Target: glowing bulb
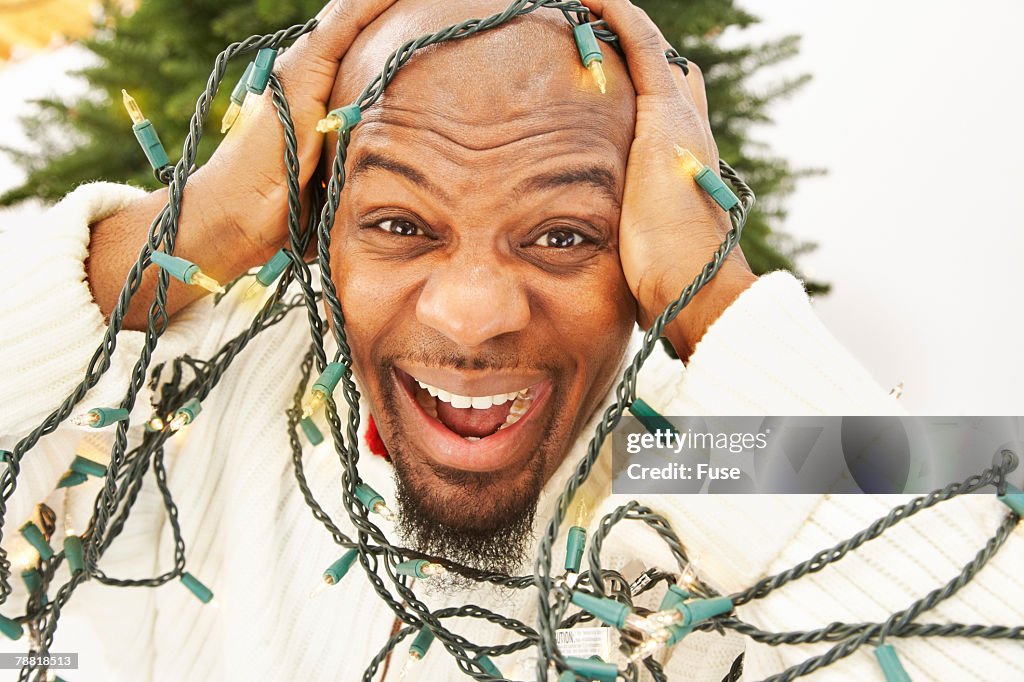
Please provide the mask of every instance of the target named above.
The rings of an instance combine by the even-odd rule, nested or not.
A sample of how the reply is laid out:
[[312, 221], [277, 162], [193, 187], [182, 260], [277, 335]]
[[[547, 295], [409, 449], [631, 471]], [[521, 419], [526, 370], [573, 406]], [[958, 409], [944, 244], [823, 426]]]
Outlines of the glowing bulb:
[[679, 578], [677, 584], [691, 593], [697, 582], [697, 577], [692, 565], [687, 564]]
[[241, 106], [232, 100], [229, 105], [222, 120], [221, 131], [222, 134], [227, 133], [237, 120], [241, 111]]
[[604, 71], [602, 62], [595, 59], [590, 62], [587, 67], [591, 74], [601, 93], [604, 94], [607, 92], [607, 79]]
[[402, 669], [399, 676], [399, 680], [403, 680], [407, 674], [417, 662], [421, 660], [419, 655], [415, 652], [411, 651], [409, 653], [409, 657]]
[[186, 426], [190, 423], [190, 419], [186, 413], [178, 413], [171, 421], [169, 426], [172, 431], [176, 432]]
[[135, 99], [129, 95], [125, 89], [122, 89], [122, 94], [123, 104], [129, 115], [134, 125], [139, 125], [144, 123], [146, 119]]
[[32, 547], [25, 544], [12, 558], [13, 563], [21, 570], [28, 570], [34, 568], [39, 562], [39, 553]]
[[692, 152], [678, 145], [674, 145], [674, 152], [680, 157], [683, 166], [687, 173], [692, 176], [697, 176], [705, 167]]
[[899, 400], [903, 394], [904, 388], [904, 383], [905, 382], [901, 381], [888, 392], [888, 396], [895, 400]]
[[92, 426], [97, 425], [100, 421], [101, 417], [99, 413], [94, 411], [89, 411], [84, 414], [73, 417], [68, 421], [75, 426]]
[[197, 269], [191, 276], [189, 283], [200, 287], [212, 293], [218, 293], [223, 294], [226, 290], [218, 281], [206, 275]]
[[263, 295], [267, 289], [262, 283], [256, 280], [247, 288], [243, 298], [248, 301], [255, 299]]
[[147, 423], [146, 428], [151, 431], [160, 431], [164, 429], [166, 425], [163, 419], [159, 416], [153, 416]]
[[447, 573], [447, 569], [442, 565], [434, 563], [429, 563], [421, 568], [422, 573], [428, 578], [442, 576]]
[[666, 630], [660, 630], [644, 640], [629, 656], [629, 660], [634, 663], [639, 660], [646, 658], [654, 653], [663, 646], [670, 639], [670, 633]]
[[302, 418], [306, 419], [312, 416], [324, 403], [327, 395], [322, 391], [314, 389], [304, 405], [303, 410]]
[[334, 132], [340, 129], [343, 125], [343, 121], [340, 117], [330, 114], [317, 122], [316, 131], [320, 133], [325, 133]]
[[397, 516], [394, 511], [389, 508], [383, 501], [378, 501], [371, 507], [371, 511], [380, 515], [389, 522], [394, 522], [397, 520]]

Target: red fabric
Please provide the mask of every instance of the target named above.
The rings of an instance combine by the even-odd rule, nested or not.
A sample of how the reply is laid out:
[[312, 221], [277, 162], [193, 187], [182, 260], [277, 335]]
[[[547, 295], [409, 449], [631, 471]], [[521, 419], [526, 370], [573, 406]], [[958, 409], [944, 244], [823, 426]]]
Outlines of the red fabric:
[[372, 415], [368, 415], [367, 426], [365, 437], [366, 442], [371, 452], [376, 455], [384, 458], [390, 462], [389, 453], [380, 435], [376, 424]]

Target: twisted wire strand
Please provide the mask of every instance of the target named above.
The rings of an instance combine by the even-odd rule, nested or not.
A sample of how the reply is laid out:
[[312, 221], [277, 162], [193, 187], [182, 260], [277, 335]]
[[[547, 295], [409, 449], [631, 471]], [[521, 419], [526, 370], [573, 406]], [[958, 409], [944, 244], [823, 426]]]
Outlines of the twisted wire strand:
[[[249, 327], [205, 360], [184, 356], [171, 362], [171, 378], [163, 381], [165, 366], [149, 367], [158, 341], [170, 322], [166, 313], [167, 274], [161, 271], [149, 309], [145, 340], [120, 406], [131, 408], [146, 380], [161, 391], [154, 405], [157, 415], [171, 414], [191, 398], [205, 399], [253, 339], [303, 307], [310, 327], [310, 347], [300, 363], [298, 386], [285, 418], [297, 488], [316, 519], [339, 547], [359, 550], [359, 562], [372, 588], [403, 624], [370, 661], [363, 678], [369, 681], [394, 648], [412, 632], [427, 626], [465, 675], [478, 680], [494, 680], [479, 663], [478, 656], [503, 656], [532, 647], [537, 649], [537, 680], [546, 680], [548, 668], [567, 669], [555, 641], [555, 631], [594, 620], [584, 610], [568, 614], [572, 589], [585, 589], [632, 606], [631, 586], [620, 574], [601, 567], [601, 549], [611, 530], [623, 520], [641, 521], [663, 539], [682, 571], [690, 564], [683, 544], [666, 519], [633, 500], [603, 517], [589, 540], [588, 566], [573, 588], [553, 572], [553, 547], [579, 485], [586, 481], [606, 439], [636, 397], [637, 375], [667, 326], [715, 274], [740, 238], [744, 222], [754, 203], [753, 192], [727, 163], [720, 162], [721, 176], [735, 187], [741, 202], [730, 211], [731, 229], [701, 272], [652, 323], [613, 392], [615, 401], [605, 410], [585, 453], [558, 499], [555, 512], [539, 543], [532, 576], [517, 576], [481, 571], [390, 543], [354, 493], [359, 482], [359, 390], [355, 384], [343, 310], [333, 279], [330, 260], [331, 233], [346, 179], [345, 166], [351, 131], [339, 134], [326, 188], [311, 191], [308, 223], [303, 231], [297, 141], [285, 90], [273, 74], [268, 85], [285, 144], [283, 168], [287, 191], [288, 267]], [[164, 446], [171, 435], [166, 430], [145, 434], [137, 448], [127, 450], [127, 422], [116, 426], [108, 471], [83, 538], [87, 546], [86, 569], [71, 576], [45, 605], [41, 601], [64, 558], [63, 552], [40, 564], [43, 592], [30, 594], [22, 622], [29, 624], [35, 655], [47, 654], [63, 608], [79, 584], [90, 578], [111, 586], [156, 587], [183, 575], [187, 551], [164, 467]], [[217, 56], [205, 88], [199, 95], [178, 163], [156, 170], [157, 177], [169, 186], [167, 203], [151, 223], [146, 242], [128, 274], [104, 337], [89, 363], [83, 380], [40, 425], [17, 443], [0, 478], [0, 540], [7, 501], [15, 489], [22, 457], [64, 420], [109, 367], [124, 317], [157, 248], [172, 254], [178, 231], [182, 194], [194, 164], [206, 116], [222, 82], [229, 61], [265, 47], [277, 48], [316, 28], [316, 20], [232, 44]], [[833, 623], [817, 630], [777, 633], [764, 631], [730, 613], [699, 625], [697, 630], [733, 631], [774, 646], [836, 641], [833, 649], [767, 679], [772, 682], [794, 679], [838, 661], [868, 642], [882, 643], [886, 637], [940, 636], [1024, 640], [1024, 627], [915, 623], [916, 618], [965, 586], [1005, 542], [1019, 518], [1011, 512], [982, 550], [952, 580], [879, 623]], [[302, 464], [303, 444], [297, 433], [301, 401], [314, 367], [321, 372], [328, 364], [323, 325], [329, 324], [337, 348], [331, 361], [342, 363], [341, 397], [347, 409], [344, 422], [333, 399], [328, 399], [325, 413], [341, 468], [342, 506], [356, 530], [355, 539], [342, 532], [312, 495]], [[150, 470], [156, 481], [175, 541], [174, 568], [152, 578], [124, 580], [107, 576], [96, 563], [120, 533]], [[396, 573], [399, 561], [422, 557], [477, 581], [512, 589], [537, 588], [537, 627], [474, 605], [431, 610], [415, 595], [411, 580]], [[746, 604], [838, 560], [901, 521], [940, 502], [992, 485], [1004, 493], [1007, 473], [1017, 467], [1016, 454], [1005, 451], [1001, 462], [979, 475], [901, 505], [857, 535], [733, 596], [736, 605]], [[572, 25], [590, 21], [590, 11], [576, 0], [513, 0], [505, 10], [485, 18], [468, 20], [406, 42], [393, 52], [355, 102], [363, 110], [378, 102], [385, 88], [419, 49], [493, 29], [539, 9], [559, 10]], [[502, 645], [478, 644], [445, 628], [441, 621], [455, 617], [483, 619], [517, 635], [517, 639]], [[10, 561], [0, 548], [0, 604], [10, 595]], [[595, 21], [595, 35], [621, 54], [618, 38], [603, 21]], [[638, 595], [676, 577], [660, 570], [636, 591]], [[642, 662], [655, 681], [668, 680], [664, 670], [652, 657]], [[688, 61], [670, 47], [665, 60], [688, 72]], [[744, 664], [740, 654], [722, 681], [738, 680]], [[631, 663], [618, 672], [624, 680], [638, 680], [640, 668]], [[315, 275], [304, 256], [313, 237], [316, 241]], [[708, 597], [717, 593], [699, 578], [694, 593]], [[282, 300], [292, 285], [300, 290], [287, 304]], [[18, 679], [27, 680], [35, 666], [24, 666]]]

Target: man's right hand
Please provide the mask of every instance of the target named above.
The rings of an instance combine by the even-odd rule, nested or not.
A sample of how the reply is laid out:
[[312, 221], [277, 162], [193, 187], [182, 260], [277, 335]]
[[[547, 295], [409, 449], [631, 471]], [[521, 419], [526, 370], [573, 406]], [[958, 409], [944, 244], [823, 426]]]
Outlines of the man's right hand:
[[[269, 259], [287, 241], [287, 186], [285, 180], [284, 139], [269, 88], [261, 97], [249, 96], [238, 120], [207, 163], [190, 176], [184, 194], [175, 254], [198, 264], [204, 272], [224, 282]], [[319, 26], [299, 39], [277, 59], [274, 72], [286, 93], [298, 143], [299, 183], [304, 198], [319, 162], [325, 137], [315, 130], [316, 122], [325, 116], [341, 59], [362, 29], [390, 7], [396, 0], [332, 0], [318, 13]], [[90, 288], [105, 317], [112, 313], [126, 277], [146, 239], [151, 222], [167, 202], [168, 190], [161, 189], [137, 200], [92, 226], [87, 271]], [[145, 329], [156, 280], [156, 267], [148, 269], [124, 323], [126, 329]], [[172, 280], [168, 295], [168, 316], [205, 294], [204, 290]]]

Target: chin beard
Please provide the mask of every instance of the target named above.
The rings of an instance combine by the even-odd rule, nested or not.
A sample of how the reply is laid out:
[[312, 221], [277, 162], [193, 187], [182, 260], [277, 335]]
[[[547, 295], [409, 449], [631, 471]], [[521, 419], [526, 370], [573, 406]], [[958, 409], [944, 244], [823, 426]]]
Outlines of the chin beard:
[[[541, 458], [532, 459], [526, 482], [518, 481], [513, 489], [493, 482], [490, 474], [459, 471], [432, 472], [440, 481], [429, 475], [424, 477], [402, 465], [408, 461], [398, 452], [391, 457], [395, 463], [396, 499], [399, 519], [397, 531], [406, 545], [422, 553], [452, 561], [478, 571], [514, 576], [522, 571], [534, 544], [534, 520], [539, 493], [543, 485]], [[474, 584], [472, 580], [449, 572], [445, 583], [460, 590]]]

